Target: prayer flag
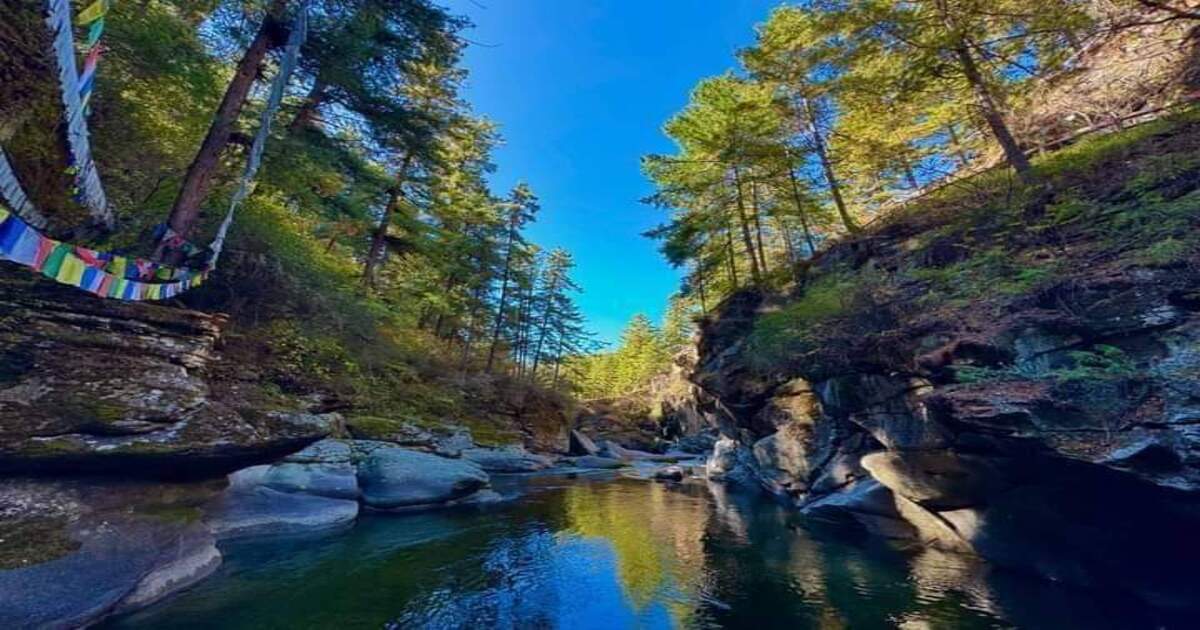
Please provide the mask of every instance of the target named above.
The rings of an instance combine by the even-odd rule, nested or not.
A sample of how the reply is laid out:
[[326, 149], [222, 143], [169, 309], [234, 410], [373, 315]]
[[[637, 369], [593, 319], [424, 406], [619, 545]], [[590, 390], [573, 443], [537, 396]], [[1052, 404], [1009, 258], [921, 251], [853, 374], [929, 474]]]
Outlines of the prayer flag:
[[103, 17], [106, 13], [109, 7], [108, 0], [97, 0], [77, 15], [77, 23], [83, 25], [89, 24]]

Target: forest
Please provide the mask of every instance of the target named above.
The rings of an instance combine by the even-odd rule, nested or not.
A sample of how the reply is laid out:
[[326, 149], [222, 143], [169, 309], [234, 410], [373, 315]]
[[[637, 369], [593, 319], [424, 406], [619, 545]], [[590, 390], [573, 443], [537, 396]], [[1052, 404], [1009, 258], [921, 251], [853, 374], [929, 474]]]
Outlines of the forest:
[[1200, 385], [1200, 6], [1193, 0], [829, 0], [494, 2], [479, 0], [5, 0], [0, 6], [0, 628], [339, 628], [1192, 627], [1200, 600]]
[[[420, 379], [464, 381], [476, 375], [496, 375], [553, 389], [570, 389], [563, 359], [593, 348], [574, 298], [571, 252], [540, 247], [524, 234], [541, 209], [533, 186], [521, 183], [502, 196], [489, 191], [493, 149], [502, 141], [498, 125], [474, 113], [461, 96], [465, 20], [430, 1], [342, 0], [247, 2], [200, 1], [99, 2], [77, 15], [92, 45], [86, 112], [95, 163], [104, 177], [105, 208], [72, 190], [72, 149], [60, 141], [48, 34], [39, 24], [38, 1], [23, 0], [8, 7], [0, 37], [0, 66], [6, 74], [0, 92], [0, 145], [29, 202], [25, 219], [41, 214], [47, 236], [132, 258], [188, 264], [205, 273], [205, 285], [175, 298], [188, 306], [229, 312], [240, 338], [266, 341], [268, 364], [286, 391], [330, 390], [367, 410], [384, 405], [390, 391], [422, 415], [424, 402], [442, 411], [460, 395], [446, 388], [424, 391]], [[280, 76], [298, 14], [307, 18], [306, 33], [277, 112], [266, 111], [270, 129], [261, 165], [248, 196], [237, 188], [268, 101], [268, 84]], [[212, 239], [233, 196], [238, 209], [219, 270], [207, 276]]]
[[[1072, 95], [1071, 72], [1098, 62], [1090, 47], [1148, 28], [1160, 28], [1163, 42], [1185, 40], [1200, 13], [1177, 3], [1130, 0], [1043, 3], [939, 0], [908, 2], [820, 0], [776, 8], [755, 30], [754, 44], [738, 51], [739, 67], [696, 84], [686, 107], [665, 123], [664, 132], [678, 147], [677, 153], [644, 155], [641, 169], [657, 190], [643, 202], [668, 214], [669, 220], [645, 234], [658, 242], [664, 258], [686, 273], [669, 311], [676, 320], [685, 302], [694, 316], [704, 315], [741, 288], [785, 289], [803, 279], [807, 260], [843, 237], [861, 235], [864, 226], [913, 211], [917, 213], [1000, 186], [1028, 197], [1031, 205], [1055, 203], [1051, 171], [1036, 164], [1033, 158], [1093, 132], [1115, 130], [1186, 104], [1196, 95], [1172, 80], [1188, 71], [1163, 61], [1141, 78], [1121, 74], [1121, 60], [1103, 59], [1110, 66], [1097, 85], [1087, 85]], [[660, 353], [653, 369], [638, 367], [644, 353], [637, 350], [646, 321], [632, 320], [617, 350], [592, 361], [627, 363], [641, 377], [615, 384], [593, 375], [589, 391], [616, 395], [638, 389], [669, 369], [671, 352]], [[665, 342], [677, 353], [684, 346]]]

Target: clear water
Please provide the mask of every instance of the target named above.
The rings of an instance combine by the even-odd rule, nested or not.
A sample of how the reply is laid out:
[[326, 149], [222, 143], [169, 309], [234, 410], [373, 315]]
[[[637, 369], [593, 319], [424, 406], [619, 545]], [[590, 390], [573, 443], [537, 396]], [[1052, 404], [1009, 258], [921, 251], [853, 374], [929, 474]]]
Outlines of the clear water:
[[1184, 627], [1124, 598], [1065, 589], [1037, 579], [1001, 572], [956, 556], [930, 552], [904, 553], [877, 541], [811, 522], [774, 503], [703, 484], [663, 484], [623, 479], [522, 480], [524, 497], [502, 506], [399, 516], [366, 516], [350, 531], [318, 539], [241, 542], [224, 548], [225, 562], [215, 575], [190, 590], [153, 607], [106, 623], [111, 628], [712, 628], [986, 628], [995, 627], [1078, 628]]

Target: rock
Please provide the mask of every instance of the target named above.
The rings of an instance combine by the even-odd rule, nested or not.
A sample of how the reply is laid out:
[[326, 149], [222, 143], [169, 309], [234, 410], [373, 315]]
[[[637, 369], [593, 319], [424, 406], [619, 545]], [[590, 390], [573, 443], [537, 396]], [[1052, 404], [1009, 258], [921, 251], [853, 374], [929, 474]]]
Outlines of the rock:
[[785, 383], [774, 390], [771, 397], [754, 418], [751, 426], [764, 433], [772, 433], [789, 424], [798, 424], [802, 426], [811, 426], [821, 417], [820, 401], [807, 381], [802, 378], [797, 378]]
[[283, 492], [300, 493], [337, 499], [356, 500], [360, 495], [350, 445], [338, 440], [322, 440], [297, 453], [289, 456], [280, 462], [270, 466], [261, 480], [261, 485]]
[[7, 317], [0, 333], [0, 473], [55, 472], [74, 474], [93, 472], [149, 477], [218, 475], [243, 467], [276, 459], [328, 435], [341, 418], [335, 414], [314, 415], [301, 412], [242, 413], [249, 406], [232, 394], [215, 395], [204, 375], [225, 321], [222, 316], [149, 304], [104, 300], [42, 282], [11, 278], [0, 272], [0, 311]]
[[685, 474], [683, 467], [673, 465], [659, 469], [653, 474], [653, 478], [657, 480], [672, 481], [683, 481]]
[[574, 419], [573, 425], [576, 431], [592, 437], [602, 456], [614, 456], [605, 452], [604, 442], [612, 442], [626, 448], [650, 451], [657, 450], [664, 441], [664, 429], [646, 397], [631, 396], [590, 401], [580, 406]]
[[705, 466], [706, 476], [711, 480], [728, 482], [746, 486], [756, 485], [757, 477], [753, 470], [753, 456], [750, 450], [729, 437], [721, 437], [714, 446], [713, 452], [707, 460]]
[[362, 492], [362, 500], [365, 505], [378, 509], [390, 509], [443, 503], [466, 497], [487, 486], [489, 479], [487, 473], [473, 461], [451, 459], [383, 444], [358, 442], [354, 446], [363, 453], [356, 472]]
[[973, 553], [975, 548], [954, 527], [951, 523], [936, 513], [923, 507], [919, 504], [901, 496], [893, 494], [897, 511], [917, 532], [919, 538], [922, 543], [940, 550], [963, 553]]
[[301, 493], [283, 492], [260, 485], [247, 485], [244, 479], [235, 485], [210, 508], [207, 522], [214, 535], [222, 539], [247, 537], [308, 535], [339, 530], [352, 524], [358, 515], [358, 503], [352, 500], [338, 499]]
[[679, 438], [673, 447], [680, 452], [695, 455], [710, 453], [716, 442], [717, 436], [707, 432], [693, 435], [689, 435]]
[[190, 547], [180, 546], [168, 563], [154, 570], [140, 580], [134, 591], [122, 599], [115, 612], [130, 611], [148, 606], [170, 595], [190, 587], [212, 574], [220, 566], [223, 556], [209, 537], [202, 543]]
[[600, 450], [600, 455], [624, 461], [644, 461], [673, 462], [677, 460], [677, 457], [670, 455], [651, 453], [639, 450], [626, 448], [610, 440], [606, 440], [601, 443]]
[[354, 416], [346, 420], [347, 430], [353, 438], [361, 440], [372, 440], [393, 442], [399, 445], [414, 448], [434, 448], [437, 439], [433, 432], [421, 426], [399, 419], [371, 416]]
[[825, 411], [833, 419], [845, 419], [863, 428], [887, 448], [898, 450], [917, 450], [944, 447], [947, 442], [947, 431], [943, 426], [929, 418], [923, 398], [933, 390], [928, 382], [920, 379], [872, 374], [857, 374], [829, 379], [818, 384], [816, 388]]
[[134, 482], [106, 486], [90, 480], [59, 479], [0, 480], [0, 624], [3, 628], [84, 627], [112, 613], [144, 606], [199, 581], [216, 569], [221, 560], [212, 535], [200, 520], [197, 506], [217, 491], [208, 484], [169, 484]]
[[796, 421], [784, 425], [775, 433], [760, 440], [753, 445], [752, 450], [761, 482], [768, 491], [774, 494], [784, 496], [794, 496], [806, 490], [810, 472], [809, 451], [812, 447], [813, 427], [810, 422]]
[[[935, 510], [951, 510], [976, 506], [986, 503], [988, 498], [1006, 490], [1014, 485], [1014, 481], [1001, 471], [1007, 466], [1003, 461], [943, 451], [902, 453], [886, 452], [872, 453], [862, 458], [861, 465], [877, 480], [895, 493], [927, 508]], [[1013, 464], [1006, 464], [1011, 469]]]
[[569, 453], [573, 455], [598, 455], [599, 449], [596, 444], [586, 435], [576, 429], [570, 430], [570, 444]]
[[434, 448], [434, 452], [445, 457], [457, 458], [462, 456], [464, 451], [475, 447], [475, 443], [469, 430], [462, 428], [456, 428], [452, 432], [447, 435], [436, 438]]
[[581, 468], [610, 469], [616, 469], [621, 468], [627, 465], [624, 461], [607, 457], [597, 456], [583, 456], [579, 457], [566, 458], [571, 465]]
[[534, 472], [548, 468], [554, 463], [548, 458], [527, 452], [522, 449], [513, 448], [505, 449], [492, 449], [476, 447], [466, 449], [460, 452], [462, 457], [477, 464], [485, 471], [492, 473], [523, 473]]
[[870, 479], [865, 479], [842, 488], [835, 492], [811, 501], [801, 507], [802, 513], [815, 516], [834, 517], [849, 517], [870, 533], [889, 539], [912, 540], [917, 538], [916, 530], [903, 518], [897, 510], [892, 492], [877, 481]]

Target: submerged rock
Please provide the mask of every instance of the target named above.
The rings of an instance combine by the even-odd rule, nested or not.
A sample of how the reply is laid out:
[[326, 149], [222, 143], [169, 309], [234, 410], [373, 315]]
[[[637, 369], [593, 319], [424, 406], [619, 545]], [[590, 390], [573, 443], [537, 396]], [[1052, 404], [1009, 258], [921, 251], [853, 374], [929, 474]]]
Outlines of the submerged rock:
[[100, 484], [88, 480], [10, 479], [0, 484], [0, 628], [81, 627], [113, 613], [144, 606], [191, 585], [209, 575], [220, 565], [221, 557], [212, 534], [200, 520], [200, 505], [217, 491], [210, 486], [142, 483]]
[[654, 471], [653, 478], [657, 480], [672, 481], [682, 481], [686, 475], [684, 470], [682, 467], [675, 465], [670, 465]]
[[624, 467], [627, 465], [624, 461], [608, 457], [598, 456], [583, 456], [577, 457], [565, 458], [565, 461], [576, 467], [583, 468], [608, 469], [616, 469]]
[[206, 519], [211, 530], [220, 538], [310, 534], [338, 529], [353, 523], [358, 513], [358, 502], [352, 499], [336, 498], [306, 492], [291, 485], [291, 490], [282, 490], [268, 485], [276, 465], [251, 467], [229, 475], [229, 487], [221, 496], [206, 508]]

